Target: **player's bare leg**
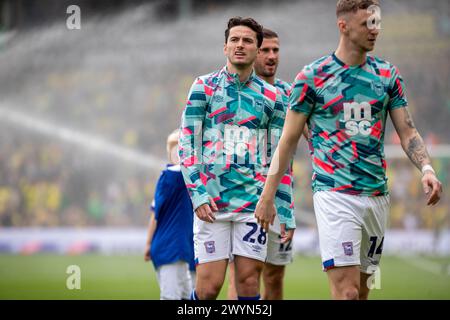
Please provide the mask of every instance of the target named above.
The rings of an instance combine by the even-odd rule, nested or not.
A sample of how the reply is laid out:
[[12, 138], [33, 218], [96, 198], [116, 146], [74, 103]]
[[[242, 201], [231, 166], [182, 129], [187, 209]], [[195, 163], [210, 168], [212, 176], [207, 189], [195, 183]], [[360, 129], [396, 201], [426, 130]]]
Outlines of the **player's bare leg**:
[[227, 295], [227, 299], [230, 300], [236, 300], [237, 298], [236, 288], [235, 273], [235, 269], [234, 262], [230, 262], [228, 266], [229, 268], [229, 273], [228, 275], [229, 279], [229, 283]]
[[264, 266], [264, 262], [253, 259], [241, 256], [234, 256], [235, 269], [235, 273], [236, 289], [238, 297], [255, 297], [259, 295], [260, 289], [260, 277]]
[[197, 295], [200, 300], [207, 300], [216, 299], [219, 294], [225, 278], [226, 270], [228, 263], [228, 258], [223, 260], [217, 261], [204, 263], [197, 265], [196, 270], [196, 284], [195, 291]]
[[334, 268], [327, 271], [331, 292], [332, 298], [335, 300], [358, 300], [360, 295], [360, 266], [344, 266]]
[[263, 274], [264, 292], [262, 296], [263, 300], [283, 300], [283, 282], [285, 270], [285, 266], [281, 266], [275, 265], [268, 263], [266, 263], [264, 267]]
[[367, 300], [370, 292], [370, 290], [367, 285], [367, 283], [368, 279], [373, 275], [364, 273], [361, 272], [360, 275], [360, 284], [359, 299], [362, 300]]

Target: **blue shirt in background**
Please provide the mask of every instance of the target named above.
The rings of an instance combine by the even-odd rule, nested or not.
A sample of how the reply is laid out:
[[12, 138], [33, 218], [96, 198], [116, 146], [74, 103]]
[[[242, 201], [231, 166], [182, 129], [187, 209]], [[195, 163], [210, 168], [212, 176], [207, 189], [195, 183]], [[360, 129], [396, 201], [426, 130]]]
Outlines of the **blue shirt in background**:
[[161, 175], [157, 183], [154, 200], [151, 207], [155, 214], [155, 218], [157, 222], [157, 226], [152, 240], [150, 252], [155, 269], [162, 265], [174, 263], [180, 260], [188, 262], [191, 270], [195, 271], [194, 256], [193, 233], [193, 208], [179, 165], [167, 165], [166, 169], [162, 171]]

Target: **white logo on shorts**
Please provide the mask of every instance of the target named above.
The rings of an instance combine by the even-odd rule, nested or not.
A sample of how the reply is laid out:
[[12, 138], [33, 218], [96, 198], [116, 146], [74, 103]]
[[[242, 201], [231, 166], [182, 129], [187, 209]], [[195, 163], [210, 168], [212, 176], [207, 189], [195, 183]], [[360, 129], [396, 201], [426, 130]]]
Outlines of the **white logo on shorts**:
[[343, 242], [342, 244], [344, 251], [345, 255], [350, 256], [354, 255], [353, 254], [353, 243], [351, 242]]

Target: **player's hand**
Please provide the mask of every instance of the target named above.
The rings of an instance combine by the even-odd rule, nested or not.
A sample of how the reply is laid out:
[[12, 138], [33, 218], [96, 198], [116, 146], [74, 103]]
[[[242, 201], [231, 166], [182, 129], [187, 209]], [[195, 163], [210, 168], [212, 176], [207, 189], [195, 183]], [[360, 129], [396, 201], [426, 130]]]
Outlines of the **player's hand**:
[[269, 228], [269, 224], [273, 225], [276, 214], [276, 209], [273, 200], [269, 201], [260, 199], [257, 204], [255, 212], [255, 217], [262, 228], [265, 232], [268, 232]]
[[303, 132], [303, 135], [306, 141], [309, 141], [310, 139], [309, 131], [307, 126], [305, 125]]
[[218, 212], [218, 208], [215, 202], [212, 197], [209, 197], [211, 210], [214, 212]]
[[425, 173], [422, 178], [422, 182], [424, 193], [426, 194], [427, 198], [427, 205], [435, 205], [440, 199], [442, 191], [443, 191], [441, 182], [437, 179], [436, 175], [431, 171], [425, 171]]
[[202, 205], [198, 207], [195, 211], [196, 214], [199, 219], [206, 222], [213, 223], [216, 218], [214, 212], [217, 212], [218, 210], [217, 206], [212, 198], [210, 198], [210, 203], [207, 203]]
[[151, 245], [149, 244], [147, 244], [145, 249], [144, 256], [144, 261], [149, 261], [151, 260], [150, 249]]
[[280, 223], [281, 235], [281, 243], [287, 243], [287, 242], [292, 240], [294, 235], [295, 229], [288, 229], [286, 232], [286, 224], [282, 223], [281, 225]]

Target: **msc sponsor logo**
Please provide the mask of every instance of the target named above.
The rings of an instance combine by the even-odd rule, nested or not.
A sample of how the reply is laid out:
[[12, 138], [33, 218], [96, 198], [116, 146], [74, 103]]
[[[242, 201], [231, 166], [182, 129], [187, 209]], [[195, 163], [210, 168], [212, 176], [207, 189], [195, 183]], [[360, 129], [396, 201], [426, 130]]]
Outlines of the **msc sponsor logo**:
[[372, 129], [371, 124], [372, 118], [371, 109], [371, 105], [366, 102], [359, 103], [355, 102], [350, 103], [344, 103], [344, 119], [346, 131], [345, 132], [350, 136], [354, 136], [358, 134], [365, 136], [370, 135]]

